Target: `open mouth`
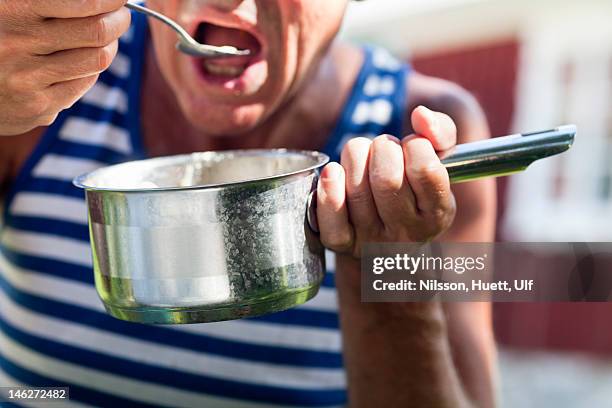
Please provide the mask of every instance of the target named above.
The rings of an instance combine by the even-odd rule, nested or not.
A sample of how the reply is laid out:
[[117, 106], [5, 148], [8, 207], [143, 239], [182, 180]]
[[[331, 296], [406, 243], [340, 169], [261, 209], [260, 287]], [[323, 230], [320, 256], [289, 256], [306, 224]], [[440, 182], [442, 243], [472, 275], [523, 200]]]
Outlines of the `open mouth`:
[[239, 49], [245, 49], [251, 51], [248, 56], [233, 57], [213, 59], [198, 59], [202, 73], [210, 80], [215, 80], [225, 81], [238, 78], [242, 76], [248, 68], [260, 59], [262, 45], [256, 37], [247, 31], [233, 28], [224, 27], [208, 23], [200, 23], [195, 34], [195, 39], [202, 44], [207, 44], [217, 46], [233, 46]]

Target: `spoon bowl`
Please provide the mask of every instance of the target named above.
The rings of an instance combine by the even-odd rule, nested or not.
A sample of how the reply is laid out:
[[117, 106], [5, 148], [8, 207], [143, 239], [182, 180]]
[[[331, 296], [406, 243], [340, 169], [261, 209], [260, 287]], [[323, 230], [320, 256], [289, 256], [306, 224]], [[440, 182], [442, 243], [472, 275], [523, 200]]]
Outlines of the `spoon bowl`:
[[177, 44], [177, 49], [185, 54], [202, 58], [222, 58], [242, 56], [246, 56], [250, 54], [250, 50], [241, 50], [231, 46], [215, 46], [206, 44], [202, 44], [197, 41], [183, 28], [173, 20], [162, 14], [142, 6], [132, 3], [126, 3], [125, 7], [132, 10], [142, 13], [163, 22], [173, 29], [178, 35], [179, 41]]

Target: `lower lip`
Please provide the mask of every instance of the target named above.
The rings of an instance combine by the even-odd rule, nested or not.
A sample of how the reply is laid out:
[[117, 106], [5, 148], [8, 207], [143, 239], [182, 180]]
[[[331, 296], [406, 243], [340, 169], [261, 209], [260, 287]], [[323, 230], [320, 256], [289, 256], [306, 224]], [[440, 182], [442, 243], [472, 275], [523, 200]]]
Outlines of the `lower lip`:
[[[260, 55], [250, 59], [244, 71], [239, 76], [231, 77], [220, 75], [215, 75], [208, 72], [204, 67], [201, 59], [192, 58], [194, 66], [200, 77], [207, 85], [220, 89], [236, 93], [251, 93], [261, 86], [267, 74], [267, 65], [265, 60]], [[230, 61], [227, 65], [231, 65]]]

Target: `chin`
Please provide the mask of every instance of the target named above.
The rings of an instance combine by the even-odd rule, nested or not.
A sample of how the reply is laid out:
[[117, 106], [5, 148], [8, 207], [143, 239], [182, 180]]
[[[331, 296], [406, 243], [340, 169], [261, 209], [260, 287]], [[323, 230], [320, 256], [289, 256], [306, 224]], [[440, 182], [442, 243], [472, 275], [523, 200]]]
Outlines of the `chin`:
[[243, 134], [258, 126], [272, 114], [284, 99], [287, 85], [285, 72], [286, 57], [280, 33], [269, 33], [258, 22], [257, 18], [247, 18], [248, 14], [224, 11], [212, 6], [212, 2], [201, 2], [181, 24], [200, 43], [218, 46], [228, 45], [249, 52], [247, 56], [207, 59], [197, 58], [179, 53], [174, 47], [175, 37], [172, 32], [154, 30], [153, 36], [157, 41], [157, 49], [161, 70], [179, 102], [183, 114], [193, 127], [210, 136], [230, 136]]
[[210, 136], [219, 137], [228, 137], [237, 136], [250, 131], [262, 122], [264, 115], [264, 109], [262, 105], [231, 106], [224, 106], [220, 104], [209, 103], [207, 104], [192, 104], [183, 105], [183, 112], [192, 126]]

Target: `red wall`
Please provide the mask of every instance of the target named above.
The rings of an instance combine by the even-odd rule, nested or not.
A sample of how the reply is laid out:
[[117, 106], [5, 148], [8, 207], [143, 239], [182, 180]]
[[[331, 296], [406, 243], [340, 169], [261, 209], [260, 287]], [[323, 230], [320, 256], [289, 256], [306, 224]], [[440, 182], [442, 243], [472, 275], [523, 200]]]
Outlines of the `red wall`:
[[471, 48], [456, 50], [429, 55], [416, 55], [411, 62], [417, 70], [426, 74], [451, 80], [463, 86], [475, 95], [485, 110], [493, 135], [500, 136], [506, 134], [510, 129], [513, 116], [515, 101], [515, 87], [518, 64], [519, 46], [516, 40], [507, 41]]

